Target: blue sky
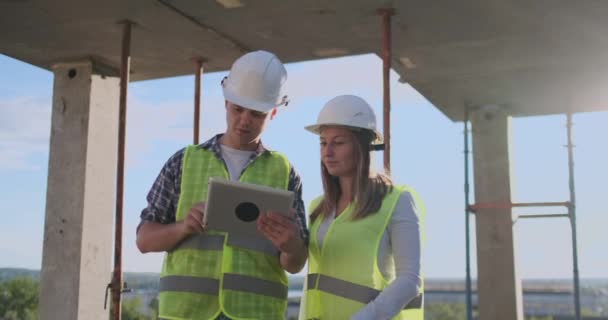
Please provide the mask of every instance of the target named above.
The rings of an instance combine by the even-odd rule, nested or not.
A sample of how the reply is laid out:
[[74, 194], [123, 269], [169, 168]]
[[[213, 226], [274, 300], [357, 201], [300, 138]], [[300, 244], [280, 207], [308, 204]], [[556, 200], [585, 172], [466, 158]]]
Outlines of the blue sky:
[[[0, 267], [21, 267], [39, 269], [41, 264], [53, 77], [50, 72], [0, 55], [0, 208], [2, 216], [0, 227]], [[463, 150], [462, 123], [453, 123], [410, 86], [399, 83], [394, 72], [391, 76], [392, 108], [392, 156], [393, 178], [399, 183], [411, 185], [420, 193], [427, 207], [426, 231], [427, 237], [424, 259], [424, 270], [427, 277], [464, 277]], [[141, 209], [145, 206], [145, 195], [166, 159], [178, 149], [191, 142], [193, 91], [193, 76], [132, 83], [129, 89], [125, 190], [124, 269], [128, 271], [160, 271], [162, 254], [140, 254], [135, 247], [135, 231]], [[352, 57], [286, 65], [289, 75], [287, 90], [292, 103], [271, 122], [263, 137], [265, 144], [286, 154], [303, 177], [306, 202], [321, 192], [318, 158], [318, 138], [302, 129], [305, 125], [313, 123], [324, 102], [339, 94], [358, 94], [375, 106], [381, 124], [382, 95], [381, 60], [374, 54]], [[575, 158], [577, 191], [580, 273], [585, 278], [608, 278], [608, 235], [605, 231], [608, 221], [605, 198], [608, 194], [608, 151], [605, 140], [608, 135], [608, 111], [574, 115]], [[565, 201], [568, 197], [565, 115], [512, 119], [513, 201]], [[522, 278], [569, 278], [572, 270], [569, 223], [566, 219], [518, 221], [515, 225], [518, 268]], [[225, 129], [223, 99], [219, 84], [225, 72], [204, 74], [203, 83], [201, 140]], [[517, 211], [523, 213], [558, 213], [553, 209]], [[375, 155], [376, 169], [381, 169], [382, 153]], [[476, 272], [473, 246], [473, 274]]]

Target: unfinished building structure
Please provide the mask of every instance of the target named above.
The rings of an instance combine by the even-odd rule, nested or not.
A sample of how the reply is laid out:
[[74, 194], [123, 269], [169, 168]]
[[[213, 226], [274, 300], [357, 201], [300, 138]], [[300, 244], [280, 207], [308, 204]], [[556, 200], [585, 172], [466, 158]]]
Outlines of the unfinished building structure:
[[[476, 212], [479, 318], [484, 319], [523, 319], [521, 292], [514, 249], [509, 155], [510, 117], [605, 110], [608, 93], [603, 87], [608, 77], [607, 43], [608, 25], [608, 3], [588, 0], [571, 2], [539, 1], [394, 1], [344, 0], [330, 1], [164, 0], [52, 1], [0, 1], [0, 53], [54, 72], [51, 140], [40, 305], [41, 319], [106, 319], [103, 303], [111, 264], [115, 264], [112, 286], [115, 304], [120, 302], [121, 281], [122, 183], [128, 82], [195, 73], [200, 84], [201, 71], [226, 70], [241, 53], [262, 48], [276, 53], [285, 63], [376, 52], [384, 61], [384, 78], [386, 82], [391, 68], [453, 121], [470, 120], [473, 130], [475, 205], [467, 206], [467, 213]], [[389, 138], [390, 94], [385, 86], [384, 135]], [[390, 169], [390, 143], [386, 149], [385, 167]], [[195, 142], [199, 127], [195, 124]]]

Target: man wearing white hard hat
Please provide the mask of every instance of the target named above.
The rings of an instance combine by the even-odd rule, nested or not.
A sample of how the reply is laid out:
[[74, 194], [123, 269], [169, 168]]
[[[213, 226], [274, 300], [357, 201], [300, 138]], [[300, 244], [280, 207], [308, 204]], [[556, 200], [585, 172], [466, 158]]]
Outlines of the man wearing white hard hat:
[[[234, 62], [229, 74], [222, 82], [225, 103], [227, 126], [226, 131], [197, 146], [189, 146], [177, 152], [166, 163], [148, 194], [148, 204], [141, 214], [141, 221], [137, 231], [137, 246], [141, 252], [167, 252], [160, 278], [159, 319], [284, 319], [287, 305], [287, 277], [285, 271], [296, 273], [302, 269], [307, 257], [308, 232], [306, 228], [300, 177], [286, 157], [278, 152], [267, 150], [261, 142], [261, 135], [276, 108], [286, 104], [288, 99], [280, 92], [287, 77], [285, 67], [274, 54], [264, 51], [256, 51], [244, 55]], [[280, 213], [263, 214], [257, 221], [258, 229], [267, 239], [239, 239], [239, 235], [222, 233], [206, 229], [202, 222], [205, 212], [202, 196], [207, 194], [207, 181], [212, 177], [224, 177], [239, 181], [293, 191], [295, 195], [293, 221]], [[267, 248], [270, 241], [272, 253]]]

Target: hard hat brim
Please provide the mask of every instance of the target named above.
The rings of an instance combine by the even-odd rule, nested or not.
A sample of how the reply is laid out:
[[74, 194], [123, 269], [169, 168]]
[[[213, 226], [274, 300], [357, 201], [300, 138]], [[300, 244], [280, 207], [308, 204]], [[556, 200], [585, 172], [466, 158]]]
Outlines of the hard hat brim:
[[257, 101], [240, 97], [238, 94], [233, 93], [229, 88], [223, 87], [223, 93], [225, 100], [244, 108], [261, 112], [266, 113], [270, 112], [271, 110], [279, 105], [278, 103], [274, 104]]
[[317, 124], [306, 126], [305, 129], [310, 132], [317, 135], [320, 135], [322, 127], [332, 126], [339, 127], [344, 127], [351, 128], [357, 130], [366, 130], [371, 131], [374, 135], [375, 139], [370, 143], [375, 144], [380, 144], [384, 143], [383, 136], [379, 131], [365, 128], [350, 126], [342, 124], [336, 123], [324, 123], [322, 124]]

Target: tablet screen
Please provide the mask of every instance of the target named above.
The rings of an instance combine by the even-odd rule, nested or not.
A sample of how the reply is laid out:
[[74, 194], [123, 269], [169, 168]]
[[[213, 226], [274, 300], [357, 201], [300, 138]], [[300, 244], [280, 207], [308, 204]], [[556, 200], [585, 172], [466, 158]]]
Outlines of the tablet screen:
[[274, 211], [287, 214], [292, 206], [294, 197], [293, 192], [274, 188], [235, 181], [231, 181], [218, 178], [210, 178], [209, 184], [204, 221], [207, 225], [208, 229], [233, 233], [245, 236], [264, 237], [257, 230], [256, 221], [261, 214], [270, 211]]

